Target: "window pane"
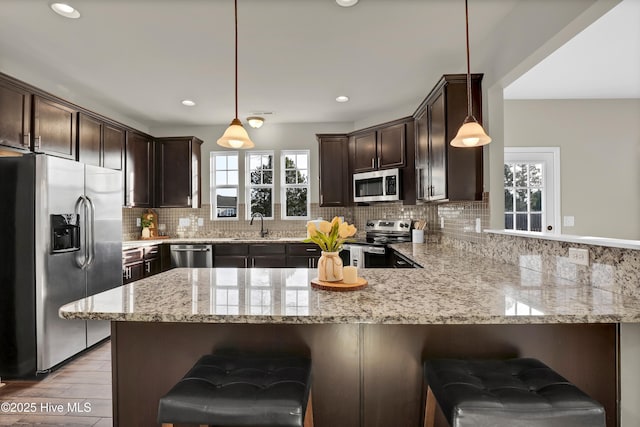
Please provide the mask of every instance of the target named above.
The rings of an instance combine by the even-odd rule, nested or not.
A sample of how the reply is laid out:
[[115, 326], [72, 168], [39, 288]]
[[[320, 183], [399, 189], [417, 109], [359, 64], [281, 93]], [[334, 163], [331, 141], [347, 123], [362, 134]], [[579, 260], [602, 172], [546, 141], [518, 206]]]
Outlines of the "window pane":
[[286, 216], [307, 216], [307, 188], [290, 188], [286, 190]]
[[237, 188], [217, 188], [216, 191], [216, 216], [219, 218], [233, 218], [237, 217]]
[[251, 171], [253, 171], [259, 169], [261, 164], [261, 156], [257, 155], [249, 155], [249, 167]]
[[528, 231], [528, 214], [516, 214], [516, 230], [527, 231]]
[[238, 156], [236, 155], [232, 155], [234, 156], [228, 156], [228, 163], [227, 165], [228, 169], [237, 170], [238, 170]]
[[539, 189], [535, 189], [535, 188], [530, 190], [531, 199], [530, 204], [530, 210], [533, 212], [541, 212], [542, 210], [542, 191]]
[[268, 155], [264, 155], [266, 156], [262, 156], [262, 168], [265, 169], [273, 169], [272, 164], [272, 156]]
[[298, 173], [294, 170], [288, 170], [286, 171], [285, 172], [285, 182], [288, 184], [295, 184], [296, 182], [296, 173]]
[[514, 228], [513, 219], [513, 214], [511, 214], [507, 213], [506, 215], [505, 213], [505, 229], [511, 230]]
[[308, 171], [306, 170], [299, 170], [297, 176], [299, 185], [300, 184], [304, 184], [308, 183]]
[[256, 188], [251, 190], [251, 213], [261, 213], [265, 217], [272, 217], [272, 188]]
[[504, 167], [504, 185], [508, 187], [513, 185], [513, 171], [514, 165], [510, 164], [505, 164]]
[[542, 214], [532, 214], [530, 215], [531, 221], [531, 230], [529, 231], [534, 231], [538, 232], [542, 231]]
[[531, 186], [538, 187], [542, 186], [542, 164], [530, 164], [529, 167], [529, 181], [530, 179], [529, 185]]
[[295, 156], [291, 155], [285, 155], [285, 168], [288, 169], [292, 169], [296, 168]]
[[527, 207], [527, 190], [517, 190], [516, 192], [516, 196], [515, 200], [516, 204], [516, 211], [519, 212], [526, 212], [528, 211]]
[[513, 211], [513, 189], [505, 189], [505, 211], [510, 212], [508, 211]]
[[296, 167], [300, 169], [306, 169], [308, 168], [307, 157], [309, 157], [305, 154], [298, 154], [296, 157]]
[[238, 171], [230, 171], [227, 174], [228, 185], [238, 185], [239, 183]]
[[515, 185], [519, 187], [526, 187], [527, 185], [527, 165], [525, 164], [517, 164], [519, 165], [515, 165]]
[[272, 184], [273, 182], [273, 172], [271, 171], [264, 171], [262, 177], [263, 179], [262, 183], [265, 184]]
[[216, 170], [219, 170], [226, 169], [226, 163], [227, 156], [223, 156], [219, 155], [220, 156], [215, 156], [215, 166]]
[[227, 175], [225, 171], [224, 170], [222, 171], [216, 171], [215, 177], [216, 181], [216, 185], [226, 185], [228, 184], [227, 179]]
[[261, 173], [258, 171], [252, 171], [250, 174], [250, 180], [251, 184], [260, 184], [261, 182]]

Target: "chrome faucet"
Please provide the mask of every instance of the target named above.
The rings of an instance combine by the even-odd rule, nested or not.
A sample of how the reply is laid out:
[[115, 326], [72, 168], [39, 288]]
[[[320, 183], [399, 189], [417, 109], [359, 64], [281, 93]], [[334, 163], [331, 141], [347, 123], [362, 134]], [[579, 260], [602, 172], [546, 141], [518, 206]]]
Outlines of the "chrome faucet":
[[259, 216], [261, 220], [261, 225], [260, 236], [263, 238], [268, 234], [268, 230], [264, 230], [264, 218], [262, 214], [258, 212], [257, 212], [253, 214], [252, 215], [250, 225], [253, 225], [254, 218], [257, 216]]

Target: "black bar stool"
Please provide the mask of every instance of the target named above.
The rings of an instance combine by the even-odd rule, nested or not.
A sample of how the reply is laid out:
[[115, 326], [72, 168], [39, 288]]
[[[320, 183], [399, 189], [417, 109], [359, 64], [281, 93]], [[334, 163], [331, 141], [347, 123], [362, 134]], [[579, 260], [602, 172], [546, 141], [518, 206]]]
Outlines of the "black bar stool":
[[522, 358], [505, 360], [456, 360], [452, 359], [432, 360], [424, 362], [424, 377], [428, 386], [425, 409], [425, 427], [433, 427], [437, 402], [452, 427], [602, 427], [606, 425], [604, 408], [567, 380], [539, 360]]
[[313, 427], [313, 419], [311, 395], [311, 360], [299, 357], [274, 357], [251, 354], [224, 354], [204, 355], [179, 382], [159, 401], [158, 420], [165, 427], [178, 423], [220, 426], [291, 427]]

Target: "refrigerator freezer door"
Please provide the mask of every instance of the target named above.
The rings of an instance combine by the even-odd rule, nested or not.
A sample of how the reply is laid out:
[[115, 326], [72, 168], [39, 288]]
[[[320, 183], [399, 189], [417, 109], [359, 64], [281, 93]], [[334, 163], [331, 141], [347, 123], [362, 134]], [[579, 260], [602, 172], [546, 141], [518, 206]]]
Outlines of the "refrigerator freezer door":
[[84, 188], [84, 165], [68, 160], [43, 155], [36, 157], [35, 238], [36, 304], [36, 325], [37, 371], [45, 371], [86, 348], [86, 320], [66, 320], [59, 317], [58, 310], [62, 305], [85, 297], [85, 272], [78, 267], [76, 256], [84, 257], [85, 243], [84, 210], [80, 203], [80, 251], [52, 253], [51, 215], [72, 215], [76, 209], [76, 204], [83, 194]]
[[[90, 231], [89, 246], [90, 254], [89, 258], [90, 262], [85, 270], [86, 274], [86, 295], [92, 295], [122, 285], [122, 227], [121, 223], [122, 185], [121, 172], [93, 166], [85, 165], [85, 194], [93, 212], [91, 216], [93, 220], [89, 227]], [[110, 335], [110, 323], [106, 321], [95, 321], [89, 320], [87, 324], [87, 345], [90, 346]]]

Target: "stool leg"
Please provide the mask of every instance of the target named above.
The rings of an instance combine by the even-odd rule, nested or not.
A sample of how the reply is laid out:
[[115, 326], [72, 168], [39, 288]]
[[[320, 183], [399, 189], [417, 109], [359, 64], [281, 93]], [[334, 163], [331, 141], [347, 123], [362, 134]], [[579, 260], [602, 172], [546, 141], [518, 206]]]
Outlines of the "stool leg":
[[436, 400], [430, 387], [428, 386], [426, 399], [425, 412], [424, 427], [434, 427], [435, 416], [436, 406]]
[[311, 394], [310, 392], [309, 396], [306, 410], [304, 420], [304, 424], [303, 422], [304, 427], [314, 427], [313, 419], [312, 398]]

